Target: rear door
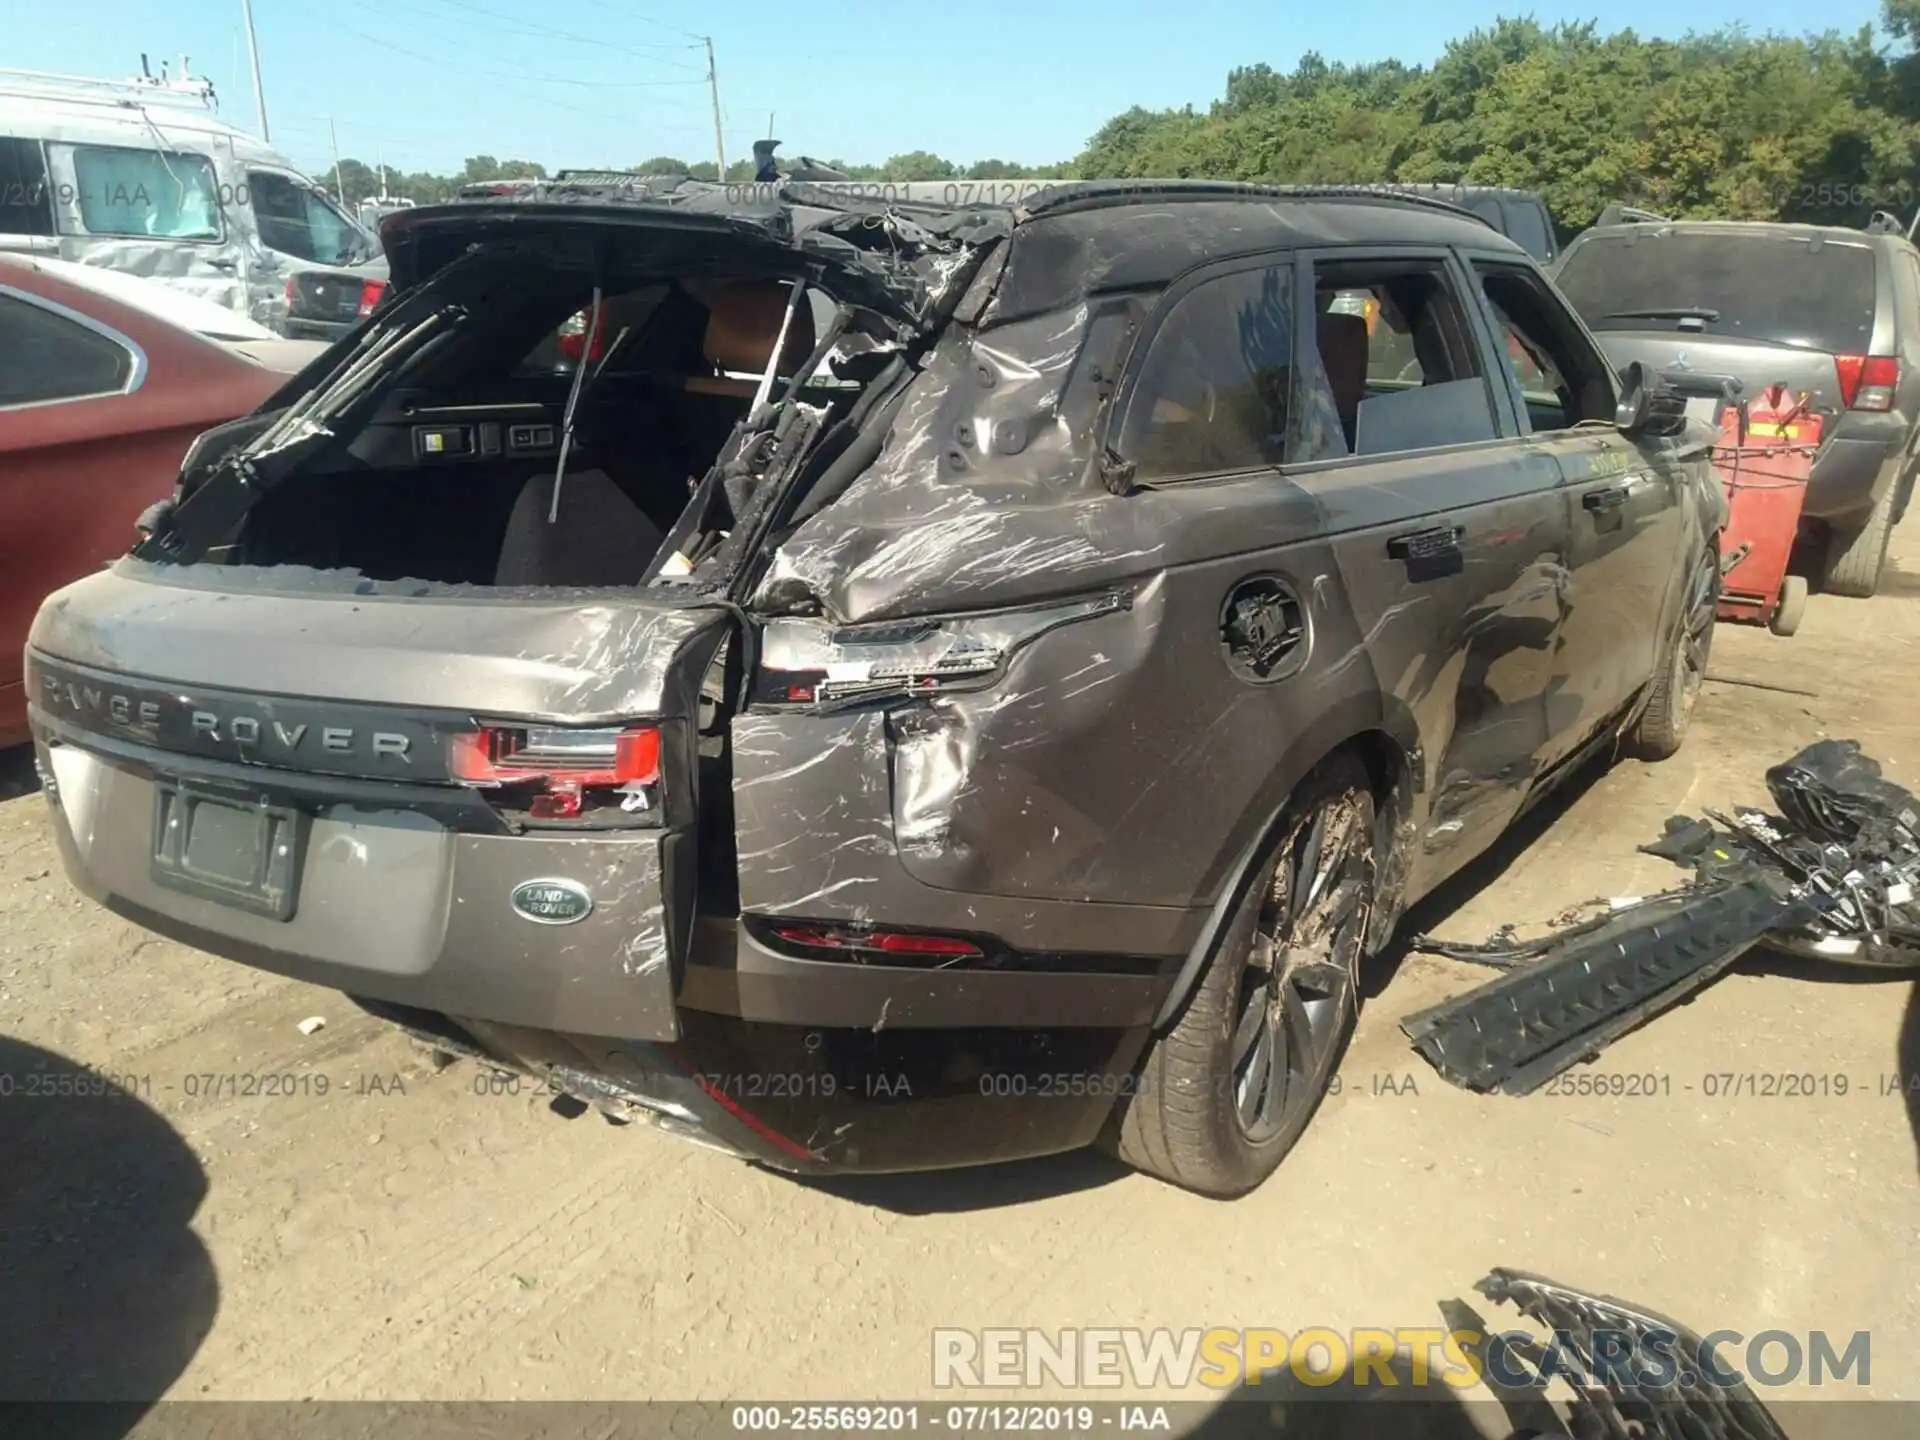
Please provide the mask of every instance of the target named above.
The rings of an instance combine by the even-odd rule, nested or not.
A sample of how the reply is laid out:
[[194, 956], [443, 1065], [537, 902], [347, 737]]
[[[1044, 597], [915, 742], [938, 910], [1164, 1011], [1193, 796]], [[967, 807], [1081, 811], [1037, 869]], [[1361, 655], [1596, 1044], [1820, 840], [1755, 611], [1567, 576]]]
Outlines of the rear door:
[[1506, 380], [1532, 444], [1552, 456], [1567, 491], [1572, 524], [1573, 577], [1555, 680], [1570, 706], [1577, 702], [1581, 738], [1595, 731], [1648, 681], [1661, 657], [1667, 611], [1684, 567], [1684, 474], [1669, 442], [1651, 438], [1636, 442], [1612, 426], [1617, 394], [1610, 366], [1536, 268], [1512, 257], [1469, 255], [1484, 316], [1508, 362]]
[[0, 528], [6, 533], [9, 562], [0, 578], [0, 745], [19, 740], [22, 649], [36, 608], [43, 596], [123, 552], [133, 537], [133, 522], [144, 504], [163, 497], [171, 475], [158, 465], [152, 466], [153, 493], [139, 504], [114, 505], [91, 491], [96, 457], [135, 463], [137, 446], [115, 419], [146, 380], [147, 358], [139, 345], [122, 333], [6, 284], [0, 271], [0, 419]]
[[1307, 378], [1313, 402], [1304, 460], [1289, 472], [1343, 524], [1332, 545], [1379, 682], [1393, 705], [1410, 712], [1424, 748], [1430, 806], [1421, 857], [1425, 884], [1435, 883], [1488, 845], [1513, 817], [1536, 778], [1566, 751], [1571, 719], [1554, 692], [1555, 658], [1563, 621], [1571, 532], [1568, 498], [1553, 458], [1523, 437], [1506, 384], [1495, 370], [1465, 274], [1443, 250], [1323, 251], [1311, 256], [1318, 366]]

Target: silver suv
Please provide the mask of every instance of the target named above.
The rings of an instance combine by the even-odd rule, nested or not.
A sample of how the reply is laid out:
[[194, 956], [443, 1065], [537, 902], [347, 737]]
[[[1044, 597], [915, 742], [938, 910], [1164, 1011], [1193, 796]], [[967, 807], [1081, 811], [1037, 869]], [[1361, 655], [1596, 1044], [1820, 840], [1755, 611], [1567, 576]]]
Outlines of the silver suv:
[[1825, 424], [1804, 513], [1825, 532], [1824, 588], [1841, 595], [1870, 597], [1878, 587], [1892, 528], [1903, 516], [1914, 485], [1920, 404], [1920, 252], [1896, 231], [1754, 222], [1668, 221], [1653, 217], [1645, 222], [1595, 226], [1569, 244], [1554, 270], [1555, 280], [1619, 367], [1640, 361], [1658, 370], [1734, 375], [1746, 381], [1749, 395], [1776, 381], [1809, 393]]

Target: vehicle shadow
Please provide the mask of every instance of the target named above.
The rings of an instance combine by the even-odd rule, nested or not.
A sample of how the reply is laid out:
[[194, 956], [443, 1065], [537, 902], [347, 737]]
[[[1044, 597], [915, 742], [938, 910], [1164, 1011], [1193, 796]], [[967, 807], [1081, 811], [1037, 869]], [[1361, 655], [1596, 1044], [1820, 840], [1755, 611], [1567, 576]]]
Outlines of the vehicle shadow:
[[795, 1177], [799, 1184], [845, 1200], [903, 1215], [920, 1216], [1006, 1208], [1092, 1190], [1124, 1178], [1134, 1172], [1100, 1150], [1089, 1148], [1060, 1154], [1000, 1164], [944, 1170], [881, 1175]]
[[1484, 1389], [1471, 1401], [1439, 1375], [1437, 1363], [1417, 1374], [1411, 1356], [1404, 1351], [1379, 1365], [1392, 1377], [1390, 1383], [1376, 1370], [1357, 1381], [1353, 1367], [1317, 1376], [1311, 1385], [1286, 1369], [1239, 1388], [1186, 1433], [1201, 1440], [1251, 1440], [1257, 1436], [1285, 1440], [1519, 1440], [1534, 1436], [1564, 1436], [1568, 1432], [1549, 1404], [1528, 1394], [1489, 1400]]
[[0, 750], [0, 801], [16, 798], [37, 792], [42, 787], [34, 763], [34, 749], [29, 743]]
[[1904, 1094], [1908, 1123], [1916, 1149], [1916, 1167], [1920, 1169], [1920, 981], [1916, 981], [1910, 989], [1897, 1044], [1897, 1072]]
[[211, 1257], [188, 1224], [208, 1191], [203, 1167], [172, 1125], [147, 1103], [135, 1076], [118, 1085], [58, 1054], [10, 1037], [0, 1037], [0, 1231], [0, 1397], [10, 1405], [6, 1433], [114, 1440], [127, 1435], [188, 1365], [210, 1328], [218, 1306], [218, 1283]]

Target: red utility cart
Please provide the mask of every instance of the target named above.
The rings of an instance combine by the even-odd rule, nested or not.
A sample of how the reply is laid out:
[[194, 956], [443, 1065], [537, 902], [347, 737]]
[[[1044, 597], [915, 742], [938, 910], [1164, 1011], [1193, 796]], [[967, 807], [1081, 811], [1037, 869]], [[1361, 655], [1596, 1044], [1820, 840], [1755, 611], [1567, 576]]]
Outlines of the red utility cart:
[[1718, 618], [1766, 624], [1779, 636], [1793, 635], [1805, 610], [1808, 588], [1805, 578], [1787, 574], [1787, 566], [1799, 526], [1807, 482], [1821, 434], [1821, 418], [1811, 412], [1807, 394], [1790, 395], [1784, 386], [1775, 383], [1744, 407], [1727, 406], [1713, 460], [1729, 500], [1729, 517], [1722, 539], [1722, 590]]

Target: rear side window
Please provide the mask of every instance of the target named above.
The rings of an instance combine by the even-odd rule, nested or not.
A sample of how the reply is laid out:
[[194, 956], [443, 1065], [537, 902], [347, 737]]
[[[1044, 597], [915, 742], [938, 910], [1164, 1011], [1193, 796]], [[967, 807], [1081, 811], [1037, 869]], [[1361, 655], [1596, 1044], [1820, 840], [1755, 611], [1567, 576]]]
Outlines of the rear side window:
[[0, 406], [22, 405], [119, 393], [125, 389], [133, 373], [134, 356], [125, 346], [67, 316], [11, 294], [0, 293]]
[[1316, 362], [1302, 393], [1309, 399], [1302, 429], [1301, 458], [1315, 460], [1391, 454], [1492, 440], [1499, 434], [1493, 395], [1466, 312], [1445, 264], [1437, 260], [1325, 261], [1314, 265]]
[[1683, 330], [1713, 338], [1742, 339], [1840, 354], [1866, 354], [1870, 348], [1875, 306], [1874, 254], [1868, 244], [1829, 238], [1816, 245], [1810, 239], [1760, 231], [1664, 232], [1656, 227], [1636, 227], [1629, 235], [1593, 235], [1568, 249], [1554, 279], [1593, 330]]
[[0, 137], [0, 234], [36, 236], [54, 235], [52, 197], [44, 155], [38, 140], [18, 137]]
[[201, 155], [134, 148], [78, 146], [72, 152], [81, 225], [89, 235], [143, 237], [182, 240], [218, 240], [222, 234], [219, 198], [212, 165]]
[[1278, 465], [1284, 457], [1289, 422], [1295, 311], [1292, 268], [1283, 264], [1236, 271], [1204, 281], [1177, 301], [1151, 339], [1130, 400], [1119, 448], [1141, 480], [1236, 471]]

